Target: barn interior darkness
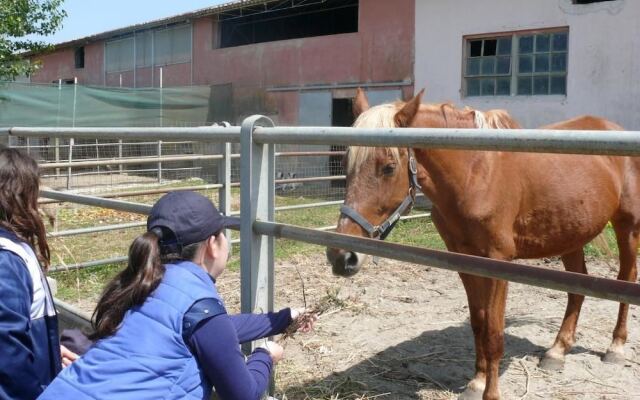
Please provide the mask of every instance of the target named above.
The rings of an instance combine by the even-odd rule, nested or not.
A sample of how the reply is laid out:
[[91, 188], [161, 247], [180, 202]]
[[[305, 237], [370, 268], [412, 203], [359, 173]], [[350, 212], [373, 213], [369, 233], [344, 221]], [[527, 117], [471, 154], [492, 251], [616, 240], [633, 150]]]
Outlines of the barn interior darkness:
[[[332, 126], [337, 126], [348, 127], [352, 126], [354, 122], [353, 107], [353, 102], [351, 98], [334, 98], [332, 101]], [[333, 156], [329, 157], [329, 171], [332, 176], [345, 174], [343, 159], [343, 156]], [[345, 187], [345, 180], [335, 180], [330, 182], [332, 187]], [[347, 146], [340, 145], [330, 145], [330, 151], [345, 151]]]
[[257, 5], [249, 6], [225, 13], [219, 15], [220, 43], [221, 48], [274, 41], [354, 32], [358, 32], [358, 6], [359, 0], [290, 0], [284, 1], [267, 2]]

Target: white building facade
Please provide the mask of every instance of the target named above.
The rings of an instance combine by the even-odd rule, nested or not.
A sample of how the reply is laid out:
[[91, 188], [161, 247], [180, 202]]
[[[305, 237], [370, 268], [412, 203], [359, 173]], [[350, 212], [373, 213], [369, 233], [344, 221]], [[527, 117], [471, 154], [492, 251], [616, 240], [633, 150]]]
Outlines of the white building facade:
[[571, 0], [416, 0], [415, 46], [415, 89], [426, 88], [425, 102], [452, 102], [458, 105], [467, 105], [482, 110], [501, 108], [508, 110], [524, 127], [531, 128], [585, 114], [605, 117], [631, 130], [640, 130], [640, 0], [583, 1]]

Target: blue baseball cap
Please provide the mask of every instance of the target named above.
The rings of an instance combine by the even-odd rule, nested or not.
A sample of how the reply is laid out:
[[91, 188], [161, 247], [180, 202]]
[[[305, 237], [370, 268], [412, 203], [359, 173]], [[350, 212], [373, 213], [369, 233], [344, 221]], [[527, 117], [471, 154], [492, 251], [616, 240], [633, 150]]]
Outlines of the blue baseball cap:
[[190, 191], [174, 191], [162, 196], [153, 206], [147, 220], [147, 230], [152, 231], [158, 236], [162, 253], [180, 252], [182, 247], [203, 241], [225, 228], [234, 228], [239, 229], [240, 223], [239, 218], [227, 217], [220, 213], [210, 199], [198, 193]]

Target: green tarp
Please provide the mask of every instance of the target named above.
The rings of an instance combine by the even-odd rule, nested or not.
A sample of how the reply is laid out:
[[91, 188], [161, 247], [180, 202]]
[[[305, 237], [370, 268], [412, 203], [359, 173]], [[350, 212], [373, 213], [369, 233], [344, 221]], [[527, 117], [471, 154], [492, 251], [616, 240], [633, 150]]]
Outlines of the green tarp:
[[[0, 83], [0, 127], [27, 126], [53, 127], [60, 126], [116, 126], [140, 127], [145, 126], [196, 126], [211, 124], [216, 107], [211, 100], [212, 87], [206, 86], [196, 86], [164, 88], [147, 88], [141, 89], [85, 86], [69, 84], [57, 85], [49, 85], [9, 82]], [[221, 104], [220, 107], [229, 107]]]

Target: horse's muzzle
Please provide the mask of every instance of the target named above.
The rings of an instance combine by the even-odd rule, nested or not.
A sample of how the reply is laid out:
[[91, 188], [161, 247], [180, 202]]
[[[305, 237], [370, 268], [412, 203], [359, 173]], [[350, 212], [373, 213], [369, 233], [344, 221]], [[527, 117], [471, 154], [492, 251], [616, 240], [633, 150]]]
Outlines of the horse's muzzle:
[[356, 274], [364, 263], [366, 259], [365, 255], [350, 251], [346, 251], [341, 249], [327, 248], [326, 252], [328, 261], [332, 264], [332, 272], [336, 275], [344, 277], [349, 277]]

